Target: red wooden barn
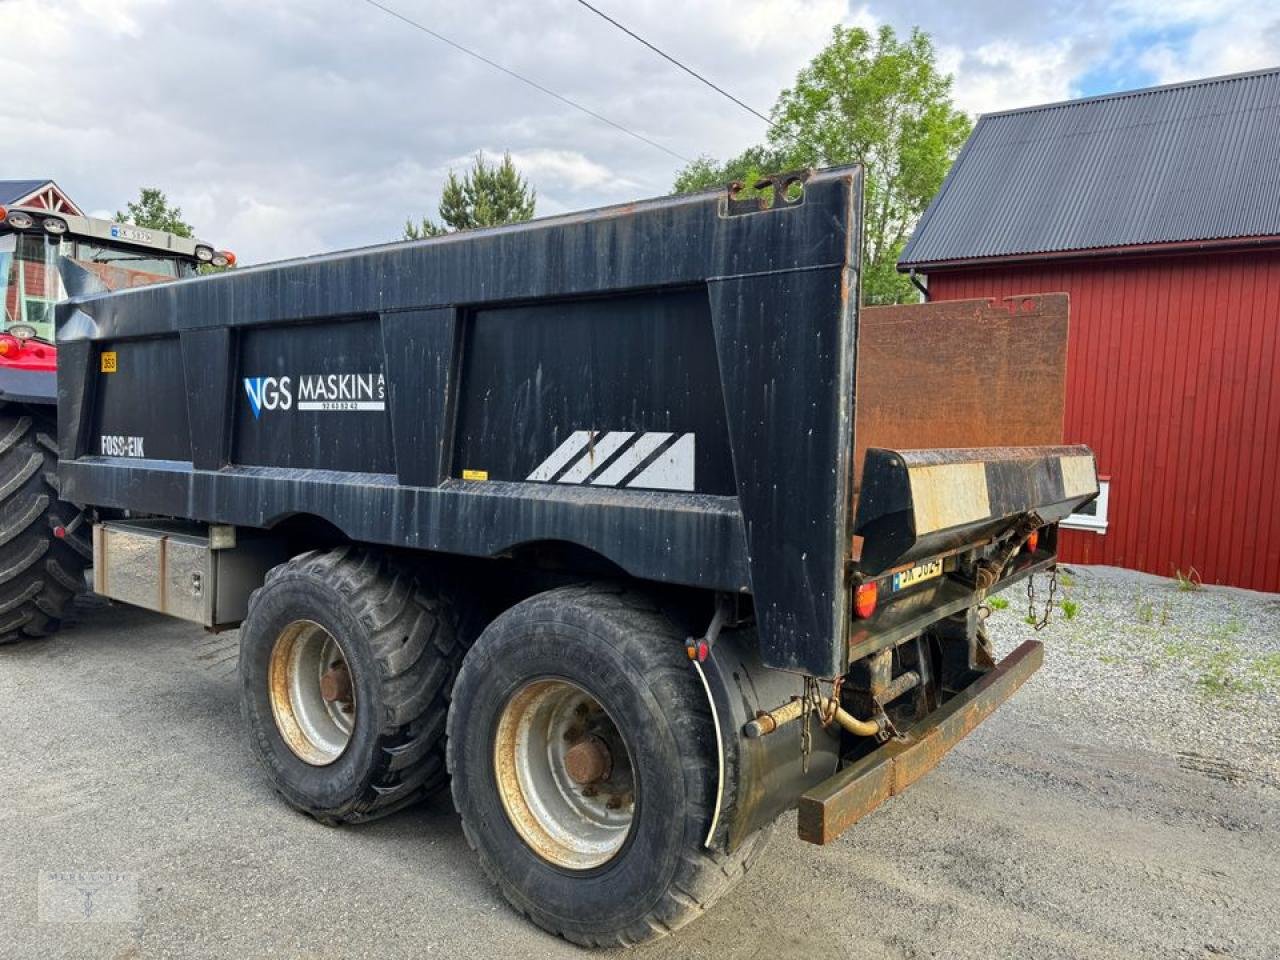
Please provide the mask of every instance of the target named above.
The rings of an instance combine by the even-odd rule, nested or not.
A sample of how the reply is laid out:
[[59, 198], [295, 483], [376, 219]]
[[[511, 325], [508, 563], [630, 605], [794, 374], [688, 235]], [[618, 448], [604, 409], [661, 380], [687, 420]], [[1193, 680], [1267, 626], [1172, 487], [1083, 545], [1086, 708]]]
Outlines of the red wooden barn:
[[930, 300], [943, 300], [1067, 291], [1071, 300], [1065, 439], [1092, 446], [1106, 483], [1090, 515], [1074, 517], [1063, 539], [1064, 560], [1125, 566], [1168, 576], [1194, 569], [1204, 581], [1280, 592], [1280, 68], [1010, 111], [983, 116], [901, 256], [898, 268], [926, 277]]

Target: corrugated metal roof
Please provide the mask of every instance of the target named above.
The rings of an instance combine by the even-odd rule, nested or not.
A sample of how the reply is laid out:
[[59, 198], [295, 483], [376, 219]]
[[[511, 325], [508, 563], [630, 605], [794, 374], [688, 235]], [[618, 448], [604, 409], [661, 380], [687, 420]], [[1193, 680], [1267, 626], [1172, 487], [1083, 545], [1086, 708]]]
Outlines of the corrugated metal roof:
[[981, 118], [902, 254], [900, 268], [950, 261], [1161, 243], [1280, 235], [1280, 68], [985, 115]]
[[44, 180], [0, 180], [0, 204], [13, 203], [26, 197], [40, 188], [52, 182], [46, 179]]

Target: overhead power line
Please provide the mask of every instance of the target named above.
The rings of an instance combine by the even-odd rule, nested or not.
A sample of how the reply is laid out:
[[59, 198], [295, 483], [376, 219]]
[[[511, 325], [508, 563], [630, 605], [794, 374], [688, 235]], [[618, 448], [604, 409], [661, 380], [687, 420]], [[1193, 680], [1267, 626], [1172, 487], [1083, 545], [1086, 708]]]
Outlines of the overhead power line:
[[772, 123], [768, 117], [733, 95], [633, 31], [612, 17], [585, 0], [577, 0], [580, 4], [688, 74], [771, 126]]
[[659, 150], [685, 163], [692, 162], [688, 158], [649, 138], [644, 136], [521, 74], [447, 37], [419, 22], [385, 5], [377, 0], [364, 0], [370, 5], [414, 28], [527, 85], [587, 115]]

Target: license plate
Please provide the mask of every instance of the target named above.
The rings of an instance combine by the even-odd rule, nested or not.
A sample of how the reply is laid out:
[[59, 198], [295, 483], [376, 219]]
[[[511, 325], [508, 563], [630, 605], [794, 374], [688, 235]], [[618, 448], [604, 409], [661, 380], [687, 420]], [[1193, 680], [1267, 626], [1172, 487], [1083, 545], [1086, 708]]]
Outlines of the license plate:
[[892, 580], [892, 588], [895, 592], [926, 581], [940, 577], [943, 572], [943, 563], [942, 558], [919, 564], [893, 575]]
[[112, 224], [110, 232], [112, 237], [116, 239], [148, 243], [153, 242], [154, 238], [152, 232], [134, 227]]

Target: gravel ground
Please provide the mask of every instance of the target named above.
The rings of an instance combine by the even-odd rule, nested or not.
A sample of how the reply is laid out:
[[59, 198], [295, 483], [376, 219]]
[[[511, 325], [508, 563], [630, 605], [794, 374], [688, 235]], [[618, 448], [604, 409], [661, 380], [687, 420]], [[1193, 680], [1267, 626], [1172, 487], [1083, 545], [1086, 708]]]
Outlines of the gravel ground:
[[[1280, 950], [1280, 803], [1276, 716], [1280, 597], [1214, 589], [1183, 593], [1168, 581], [1095, 568], [1074, 570], [1062, 593], [1076, 606], [1072, 620], [1059, 614], [1039, 636], [1047, 645], [1046, 667], [926, 778], [825, 848], [796, 841], [794, 817], [785, 818], [753, 873], [710, 913], [673, 937], [625, 955], [644, 960], [774, 960], [781, 957], [902, 958], [1239, 958], [1275, 960]], [[359, 828], [328, 829], [287, 809], [273, 794], [242, 743], [235, 679], [235, 634], [210, 637], [190, 626], [122, 607], [88, 609], [80, 626], [49, 642], [0, 650], [0, 730], [0, 958], [363, 957], [579, 958], [587, 955], [516, 918], [481, 875], [447, 799]], [[1029, 636], [1021, 590], [992, 615], [991, 630], [1002, 652]], [[84, 916], [85, 889], [93, 891], [94, 914]]]
[[[1068, 567], [1059, 575], [1058, 605], [1048, 627], [1038, 633], [1026, 623], [1028, 600], [1022, 584], [1006, 592], [1007, 608], [994, 610], [988, 624], [1000, 656], [1031, 636], [1046, 641], [1046, 660], [1038, 682], [1054, 690], [1053, 720], [1084, 737], [1086, 728], [1118, 745], [1138, 747], [1172, 755], [1185, 765], [1219, 769], [1224, 776], [1238, 776], [1280, 787], [1280, 595], [1217, 587], [1189, 589], [1173, 580], [1111, 567]], [[1040, 576], [1036, 581], [1037, 611], [1042, 611], [1048, 580]]]

